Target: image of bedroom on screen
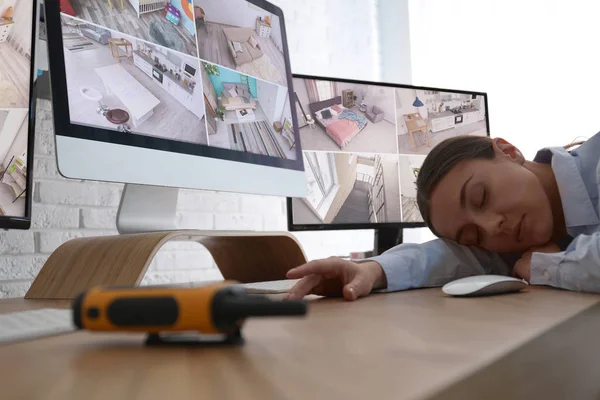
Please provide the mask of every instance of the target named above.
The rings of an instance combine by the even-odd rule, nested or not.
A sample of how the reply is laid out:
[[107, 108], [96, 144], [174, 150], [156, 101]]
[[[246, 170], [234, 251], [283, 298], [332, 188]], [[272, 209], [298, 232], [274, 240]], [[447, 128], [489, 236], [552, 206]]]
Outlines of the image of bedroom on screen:
[[28, 109], [20, 109], [13, 108], [9, 109], [0, 109], [0, 216], [7, 216], [24, 217], [25, 213], [25, 196], [27, 185], [27, 156], [28, 122], [27, 118], [28, 114]]
[[33, 10], [33, 2], [26, 0], [5, 0], [0, 2], [0, 108], [27, 108], [29, 104], [29, 98], [31, 46], [30, 41], [32, 25], [31, 17]]
[[[77, 18], [81, 22], [75, 22], [84, 24], [88, 22], [98, 26], [117, 31], [163, 47], [193, 56], [197, 56], [196, 35], [196, 19], [192, 0], [100, 0], [60, 0], [61, 13]], [[94, 30], [86, 30], [81, 34], [93, 40], [95, 36]]]
[[360, 152], [371, 153], [395, 153], [397, 148], [396, 137], [394, 99], [394, 88], [319, 80], [295, 79], [294, 83], [296, 111], [298, 116], [301, 142], [303, 150]]
[[315, 152], [304, 152], [304, 161], [309, 195], [305, 198], [293, 198], [293, 220], [295, 224], [346, 224], [400, 222], [401, 218], [398, 167], [398, 156], [393, 154], [366, 154]]
[[417, 176], [426, 156], [422, 155], [400, 155], [399, 158], [400, 182], [400, 189], [402, 212], [402, 222], [423, 222], [416, 200], [417, 190], [416, 182]]
[[236, 70], [244, 74], [282, 85], [287, 86], [282, 36], [279, 17], [268, 12], [244, 0], [194, 0], [198, 42], [199, 56], [203, 60]]
[[207, 144], [205, 113], [199, 62], [194, 58], [135, 38], [118, 32], [83, 23], [62, 15], [64, 53], [71, 122], [80, 124], [198, 144]]
[[463, 135], [470, 135], [487, 136], [485, 101], [482, 96], [466, 94], [396, 88], [396, 98], [398, 138], [398, 150], [400, 154], [427, 154], [435, 145], [448, 138]]
[[287, 88], [260, 80], [214, 64], [202, 62], [202, 75], [204, 94], [206, 101], [209, 145], [217, 147], [287, 159], [296, 159], [296, 140], [292, 123], [292, 116]]

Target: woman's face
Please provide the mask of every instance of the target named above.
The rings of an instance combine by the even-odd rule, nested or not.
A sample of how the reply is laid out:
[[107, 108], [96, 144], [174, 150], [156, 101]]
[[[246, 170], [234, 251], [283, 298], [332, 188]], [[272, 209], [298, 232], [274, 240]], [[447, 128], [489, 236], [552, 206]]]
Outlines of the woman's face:
[[434, 228], [442, 237], [454, 240], [463, 245], [477, 246], [493, 252], [519, 252], [535, 246], [543, 245], [551, 240], [553, 231], [553, 218], [550, 202], [537, 176], [526, 167], [522, 154], [513, 146], [501, 139], [494, 139], [495, 156], [493, 160], [478, 159], [464, 161], [458, 164], [444, 176], [432, 191], [431, 202], [431, 222]]

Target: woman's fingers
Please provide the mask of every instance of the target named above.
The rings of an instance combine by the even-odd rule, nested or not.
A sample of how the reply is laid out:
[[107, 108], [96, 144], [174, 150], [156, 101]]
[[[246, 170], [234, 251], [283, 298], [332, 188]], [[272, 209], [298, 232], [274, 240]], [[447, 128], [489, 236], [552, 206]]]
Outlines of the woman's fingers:
[[329, 259], [315, 260], [307, 263], [298, 267], [292, 269], [287, 272], [287, 279], [298, 279], [304, 277], [308, 275], [314, 275], [318, 274], [329, 278], [334, 276], [338, 273], [340, 262], [341, 260], [333, 258], [327, 258]]
[[349, 301], [353, 301], [357, 299], [362, 296], [369, 294], [370, 290], [369, 283], [366, 275], [362, 273], [357, 273], [351, 281], [343, 287], [343, 293], [344, 299]]
[[319, 294], [330, 296], [343, 294], [346, 299], [353, 300], [369, 292], [367, 279], [365, 277], [359, 278], [354, 277], [350, 285], [346, 288], [342, 287], [348, 278], [353, 275], [353, 263], [333, 257], [312, 261], [298, 267], [292, 269], [287, 272], [287, 278], [292, 279], [300, 279], [288, 293], [285, 298], [288, 299], [300, 299], [308, 294], [319, 292]]
[[284, 298], [290, 300], [296, 300], [301, 299], [305, 296], [309, 294], [313, 289], [315, 287], [321, 283], [322, 276], [316, 275], [308, 275], [299, 280], [288, 292]]

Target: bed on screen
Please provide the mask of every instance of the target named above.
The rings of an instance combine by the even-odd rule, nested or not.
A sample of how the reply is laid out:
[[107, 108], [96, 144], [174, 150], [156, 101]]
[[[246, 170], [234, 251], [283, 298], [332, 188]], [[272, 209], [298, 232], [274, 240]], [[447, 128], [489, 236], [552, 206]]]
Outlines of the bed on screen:
[[367, 126], [368, 122], [366, 118], [351, 109], [346, 108], [342, 105], [341, 96], [338, 96], [331, 99], [310, 103], [309, 108], [318, 124], [322, 126], [328, 136], [342, 149], [343, 149]]

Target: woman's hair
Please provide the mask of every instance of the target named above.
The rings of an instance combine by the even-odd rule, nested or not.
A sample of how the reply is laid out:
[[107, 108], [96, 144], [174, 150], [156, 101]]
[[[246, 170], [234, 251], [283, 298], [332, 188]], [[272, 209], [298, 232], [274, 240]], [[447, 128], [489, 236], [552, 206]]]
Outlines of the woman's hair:
[[[426, 158], [418, 173], [416, 184], [417, 184], [417, 204], [423, 219], [429, 228], [436, 236], [440, 236], [434, 229], [431, 222], [430, 207], [431, 193], [438, 182], [454, 167], [462, 161], [477, 159], [485, 159], [489, 160], [494, 159], [495, 153], [491, 137], [473, 136], [459, 136], [444, 140], [433, 148]], [[581, 141], [564, 146], [567, 150], [585, 142]]]
[[473, 136], [459, 136], [444, 140], [434, 147], [425, 159], [419, 171], [416, 182], [417, 186], [417, 204], [424, 221], [436, 236], [441, 236], [436, 233], [431, 224], [430, 205], [431, 193], [436, 184], [454, 167], [462, 161], [476, 159], [485, 159], [492, 160], [495, 156], [494, 149], [491, 137]]

